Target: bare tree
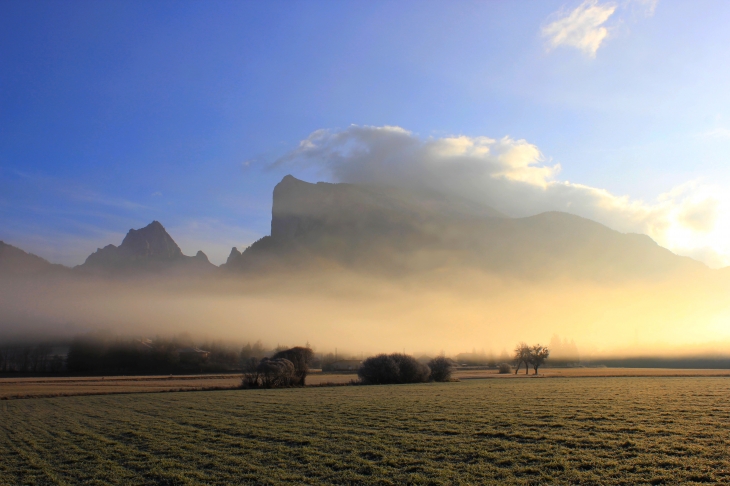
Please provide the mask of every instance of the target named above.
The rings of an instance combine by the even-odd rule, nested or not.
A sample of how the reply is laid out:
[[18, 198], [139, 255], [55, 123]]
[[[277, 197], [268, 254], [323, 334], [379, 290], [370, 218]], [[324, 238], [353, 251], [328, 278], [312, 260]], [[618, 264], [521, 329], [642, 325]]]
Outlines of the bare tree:
[[515, 374], [517, 374], [519, 370], [522, 363], [525, 363], [526, 373], [527, 375], [529, 372], [529, 368], [531, 353], [531, 349], [525, 342], [520, 342], [517, 346], [514, 351], [513, 360], [516, 365]]
[[530, 348], [529, 361], [532, 366], [534, 370], [534, 374], [537, 375], [539, 366], [545, 363], [549, 355], [549, 348], [541, 346], [538, 344]]

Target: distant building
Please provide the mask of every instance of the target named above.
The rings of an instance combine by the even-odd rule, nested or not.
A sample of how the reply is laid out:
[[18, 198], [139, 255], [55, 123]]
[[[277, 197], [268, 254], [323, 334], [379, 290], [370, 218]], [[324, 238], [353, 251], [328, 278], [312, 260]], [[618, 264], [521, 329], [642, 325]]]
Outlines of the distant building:
[[177, 350], [177, 352], [181, 361], [188, 361], [195, 362], [202, 361], [206, 360], [209, 356], [210, 352], [197, 348], [182, 348]]
[[145, 352], [149, 352], [154, 349], [153, 345], [153, 341], [149, 339], [144, 338], [142, 339], [133, 339], [133, 345], [137, 351]]
[[340, 360], [329, 364], [328, 369], [332, 371], [357, 371], [359, 368], [362, 362], [361, 360], [356, 360]]

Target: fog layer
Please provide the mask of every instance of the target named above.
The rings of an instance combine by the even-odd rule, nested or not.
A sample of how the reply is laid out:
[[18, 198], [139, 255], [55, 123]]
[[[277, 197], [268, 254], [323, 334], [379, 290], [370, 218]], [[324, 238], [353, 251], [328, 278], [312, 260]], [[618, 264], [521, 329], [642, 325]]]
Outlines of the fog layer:
[[221, 339], [236, 342], [261, 340], [268, 345], [309, 343], [321, 350], [339, 349], [357, 353], [396, 351], [455, 354], [470, 349], [509, 350], [519, 341], [549, 343], [554, 333], [575, 340], [583, 358], [592, 355], [675, 355], [730, 351], [730, 306], [727, 302], [728, 279], [717, 275], [702, 281], [648, 281], [611, 285], [565, 279], [537, 282], [498, 278], [474, 271], [434, 271], [397, 279], [386, 279], [340, 269], [311, 274], [241, 278], [237, 276], [184, 282], [179, 279], [146, 278], [133, 280], [61, 278], [41, 281], [34, 279], [0, 280], [1, 340], [44, 340], [68, 337], [93, 330], [104, 329], [119, 334], [151, 337], [185, 332], [202, 339]]

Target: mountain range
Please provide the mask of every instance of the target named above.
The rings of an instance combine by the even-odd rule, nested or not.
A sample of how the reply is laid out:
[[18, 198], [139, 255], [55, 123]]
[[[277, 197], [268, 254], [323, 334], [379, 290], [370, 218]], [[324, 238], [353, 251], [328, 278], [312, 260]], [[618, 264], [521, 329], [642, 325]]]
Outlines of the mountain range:
[[91, 254], [84, 263], [72, 269], [55, 264], [0, 241], [0, 275], [37, 275], [49, 272], [64, 272], [106, 274], [179, 271], [228, 273], [317, 268], [322, 265], [388, 274], [397, 274], [445, 268], [464, 267], [493, 273], [526, 277], [566, 276], [615, 279], [653, 277], [681, 271], [708, 272], [707, 267], [692, 259], [675, 255], [644, 235], [620, 233], [596, 222], [566, 213], [548, 212], [524, 218], [510, 218], [487, 206], [431, 191], [405, 190], [399, 188], [349, 184], [309, 183], [287, 176], [274, 188], [270, 235], [263, 237], [241, 252], [234, 247], [225, 264], [215, 267], [201, 250], [194, 256], [186, 256], [161, 224], [155, 221], [143, 228], [130, 230], [119, 246], [108, 245]]

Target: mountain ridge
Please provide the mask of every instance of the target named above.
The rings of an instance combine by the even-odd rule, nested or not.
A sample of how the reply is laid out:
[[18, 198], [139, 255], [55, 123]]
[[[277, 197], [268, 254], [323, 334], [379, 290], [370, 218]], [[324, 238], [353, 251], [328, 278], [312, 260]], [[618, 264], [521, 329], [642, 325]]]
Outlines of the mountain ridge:
[[19, 248], [1, 241], [0, 242], [0, 274], [13, 275], [35, 275], [47, 273], [58, 273], [70, 269], [62, 265], [50, 263], [49, 261], [32, 253], [29, 253]]
[[[567, 213], [547, 212], [523, 218], [509, 218], [490, 207], [431, 191], [402, 190], [394, 187], [306, 182], [287, 174], [275, 187], [272, 195], [271, 232], [240, 252], [235, 246], [220, 270], [229, 272], [243, 271], [292, 270], [321, 265], [332, 265], [391, 274], [459, 266], [497, 273], [531, 277], [569, 275], [620, 278], [660, 275], [680, 270], [702, 271], [707, 269], [702, 263], [673, 254], [645, 235], [620, 233], [594, 221]], [[194, 256], [186, 256], [161, 224], [156, 220], [143, 228], [130, 229], [119, 246], [110, 244], [91, 253], [84, 263], [73, 268], [76, 273], [116, 273], [178, 269], [211, 272], [218, 270], [201, 250]], [[69, 269], [0, 242], [0, 272], [7, 274], [38, 274], [52, 270]]]

